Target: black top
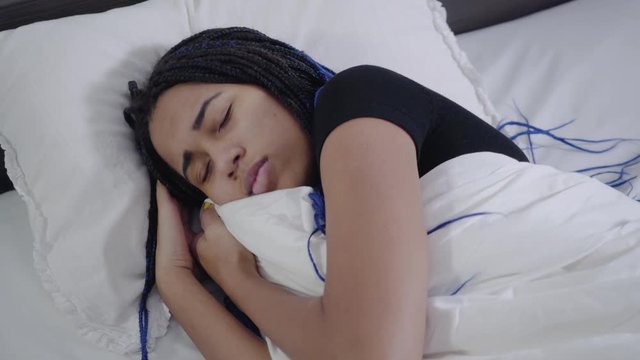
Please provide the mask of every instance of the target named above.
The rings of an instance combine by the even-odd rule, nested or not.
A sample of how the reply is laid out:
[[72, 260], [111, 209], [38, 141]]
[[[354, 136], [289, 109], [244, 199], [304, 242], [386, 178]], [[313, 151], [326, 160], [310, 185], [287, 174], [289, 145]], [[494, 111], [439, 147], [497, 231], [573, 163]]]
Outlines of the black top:
[[478, 117], [454, 102], [410, 79], [390, 70], [381, 67], [369, 65], [359, 65], [338, 73], [321, 88], [316, 95], [312, 134], [315, 159], [319, 167], [320, 153], [325, 141], [331, 131], [344, 122], [358, 117], [374, 117], [389, 121], [397, 125], [407, 132], [413, 140], [418, 161], [418, 174], [422, 176], [438, 165], [452, 158], [468, 153], [487, 151], [501, 153], [521, 161], [528, 161], [523, 152], [508, 138]]

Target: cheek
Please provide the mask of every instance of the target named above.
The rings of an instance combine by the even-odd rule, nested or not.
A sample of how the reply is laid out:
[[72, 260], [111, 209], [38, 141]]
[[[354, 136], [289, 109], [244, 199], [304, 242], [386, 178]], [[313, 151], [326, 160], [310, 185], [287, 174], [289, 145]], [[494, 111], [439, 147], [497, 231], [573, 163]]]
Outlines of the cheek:
[[300, 176], [310, 169], [312, 162], [312, 157], [313, 153], [310, 141], [307, 136], [296, 128], [294, 132], [290, 129], [294, 126], [290, 126], [286, 137], [287, 141], [280, 144], [281, 148], [281, 152], [287, 156], [287, 167], [290, 167], [293, 173], [298, 174], [295, 176]]
[[206, 187], [202, 189], [205, 194], [217, 204], [221, 205], [230, 201], [240, 199], [245, 197], [245, 193], [242, 191], [241, 186], [235, 179], [231, 180], [227, 178], [225, 179], [214, 178], [207, 185]]
[[205, 189], [204, 190], [205, 195], [210, 199], [216, 204], [221, 205], [229, 201], [224, 195], [220, 196], [221, 194], [225, 194], [225, 193], [224, 189], [214, 186], [211, 185]]

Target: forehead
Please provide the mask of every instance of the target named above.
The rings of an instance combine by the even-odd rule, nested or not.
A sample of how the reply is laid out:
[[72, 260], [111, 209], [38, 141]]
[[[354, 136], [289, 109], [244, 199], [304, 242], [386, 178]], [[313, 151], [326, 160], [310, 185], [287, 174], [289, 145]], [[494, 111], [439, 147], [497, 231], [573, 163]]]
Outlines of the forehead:
[[152, 123], [156, 118], [175, 117], [180, 114], [184, 114], [185, 110], [200, 105], [206, 96], [214, 92], [223, 91], [229, 87], [229, 84], [212, 84], [190, 83], [185, 83], [174, 86], [164, 91], [157, 100], [151, 119]]
[[152, 144], [160, 156], [173, 168], [180, 172], [183, 152], [189, 149], [189, 145], [195, 133], [192, 129], [193, 122], [203, 102], [212, 95], [218, 92], [223, 92], [231, 86], [230, 84], [210, 84], [188, 83], [174, 86], [163, 92], [156, 103], [150, 118], [149, 129]]

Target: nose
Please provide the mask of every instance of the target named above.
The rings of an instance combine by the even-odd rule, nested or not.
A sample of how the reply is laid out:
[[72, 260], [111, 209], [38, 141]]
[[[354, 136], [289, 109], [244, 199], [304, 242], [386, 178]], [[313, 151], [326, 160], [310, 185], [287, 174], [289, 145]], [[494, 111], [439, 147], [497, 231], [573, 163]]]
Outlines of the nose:
[[236, 144], [227, 144], [229, 145], [224, 145], [215, 150], [216, 154], [209, 154], [214, 161], [214, 167], [221, 175], [230, 178], [238, 177], [238, 169], [240, 161], [244, 156], [246, 152], [243, 146]]

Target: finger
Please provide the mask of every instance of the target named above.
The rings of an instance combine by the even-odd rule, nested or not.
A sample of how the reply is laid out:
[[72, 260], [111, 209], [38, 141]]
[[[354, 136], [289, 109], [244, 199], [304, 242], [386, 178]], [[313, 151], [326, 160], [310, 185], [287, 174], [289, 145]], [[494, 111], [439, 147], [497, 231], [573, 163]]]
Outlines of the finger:
[[201, 209], [200, 214], [200, 221], [202, 229], [206, 229], [214, 225], [221, 225], [222, 222], [214, 207], [212, 202], [205, 201]]
[[156, 181], [156, 191], [158, 192], [163, 190], [161, 189], [165, 189], [165, 188], [161, 182], [157, 180]]
[[211, 266], [215, 265], [215, 259], [214, 253], [212, 248], [214, 245], [207, 237], [204, 232], [197, 236], [194, 240], [193, 245], [192, 256], [195, 261], [200, 265], [207, 275], [213, 278], [215, 273], [212, 269]]
[[194, 225], [194, 216], [196, 213], [193, 208], [187, 207], [180, 204], [180, 213], [182, 222], [184, 226], [185, 234], [192, 237], [199, 231], [194, 231], [193, 227]]
[[156, 197], [159, 198], [166, 198], [169, 194], [166, 188], [160, 181], [156, 181]]
[[206, 242], [206, 238], [204, 232], [197, 234], [190, 242], [189, 245], [189, 249], [192, 256], [194, 260], [198, 263], [200, 263], [200, 259], [198, 254], [198, 250], [199, 246], [205, 242]]
[[163, 185], [158, 182], [156, 186], [157, 208], [157, 218], [158, 234], [165, 234], [168, 236], [158, 237], [159, 240], [166, 238], [180, 238], [184, 239], [185, 232], [184, 229], [184, 223], [181, 216], [180, 206], [178, 203]]
[[167, 207], [167, 205], [175, 205], [175, 201], [166, 188], [166, 187], [159, 182], [157, 182], [156, 185], [156, 198], [159, 212], [164, 210], [160, 210]]

